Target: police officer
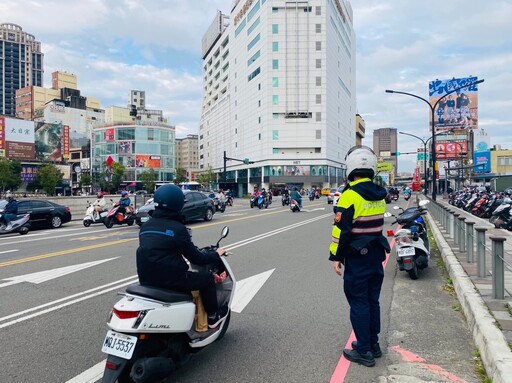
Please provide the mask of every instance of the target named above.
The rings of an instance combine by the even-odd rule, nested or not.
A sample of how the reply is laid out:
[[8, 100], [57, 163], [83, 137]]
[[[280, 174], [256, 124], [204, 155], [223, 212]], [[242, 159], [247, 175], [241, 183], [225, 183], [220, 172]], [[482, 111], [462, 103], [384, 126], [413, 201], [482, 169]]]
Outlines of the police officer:
[[191, 237], [186, 227], [181, 221], [180, 212], [184, 205], [184, 195], [181, 189], [173, 184], [168, 184], [159, 187], [154, 194], [155, 209], [152, 215], [152, 219], [142, 225], [139, 235], [139, 246], [137, 250], [137, 270], [140, 284], [187, 292], [199, 289], [207, 315], [209, 328], [215, 328], [228, 314], [228, 306], [218, 307], [215, 282], [222, 276], [205, 271], [201, 272], [190, 272], [184, 257], [194, 265], [221, 264], [219, 256], [225, 254], [225, 249], [219, 248], [215, 251], [200, 251], [192, 242]]
[[[343, 275], [345, 295], [350, 306], [350, 319], [357, 341], [352, 342], [352, 349], [343, 349], [345, 359], [370, 367], [375, 365], [375, 358], [383, 356], [377, 339], [380, 329], [380, 309], [379, 298], [384, 275], [383, 263], [390, 248], [387, 240], [382, 234], [384, 219], [386, 190], [372, 182], [377, 167], [377, 157], [371, 149], [365, 146], [355, 146], [349, 150], [345, 159], [347, 168], [348, 187], [340, 197], [338, 201], [330, 248], [330, 260], [337, 275]], [[345, 266], [342, 274], [342, 265]]]

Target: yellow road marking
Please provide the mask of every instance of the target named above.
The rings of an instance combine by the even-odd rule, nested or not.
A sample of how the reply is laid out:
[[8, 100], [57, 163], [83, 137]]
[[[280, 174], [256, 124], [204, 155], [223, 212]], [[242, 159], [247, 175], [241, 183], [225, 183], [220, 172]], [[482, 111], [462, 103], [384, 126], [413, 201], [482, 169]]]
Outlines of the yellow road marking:
[[77, 248], [64, 250], [56, 252], [49, 253], [36, 256], [19, 259], [0, 263], [0, 267], [4, 267], [22, 263], [38, 260], [49, 258], [57, 256], [86, 251], [103, 247], [105, 247], [125, 243], [125, 242], [134, 240], [139, 238], [134, 238], [132, 239], [126, 239], [114, 241], [106, 243], [93, 245]]
[[[24, 258], [0, 263], [0, 267], [4, 267], [29, 262], [64, 255], [105, 247], [111, 246], [127, 242], [128, 241], [138, 240], [138, 236], [134, 238], [129, 238], [105, 243], [70, 249]], [[227, 223], [250, 219], [264, 215], [269, 215], [288, 212], [288, 209], [283, 210], [269, 211], [260, 215], [252, 215], [219, 222], [212, 222], [193, 227], [193, 229], [204, 228], [213, 226], [224, 225]], [[93, 237], [93, 239], [101, 238], [103, 237]], [[112, 236], [109, 233], [108, 236]]]

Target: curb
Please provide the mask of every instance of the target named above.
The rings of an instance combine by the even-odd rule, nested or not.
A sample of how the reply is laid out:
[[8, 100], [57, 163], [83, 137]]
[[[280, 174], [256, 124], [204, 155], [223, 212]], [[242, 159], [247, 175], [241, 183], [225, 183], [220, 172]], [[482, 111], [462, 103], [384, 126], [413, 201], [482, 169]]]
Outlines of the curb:
[[457, 258], [443, 236], [436, 223], [429, 213], [427, 216], [429, 221], [430, 227], [439, 248], [446, 267], [454, 286], [455, 290], [468, 324], [473, 336], [473, 340], [480, 353], [487, 375], [491, 378], [493, 383], [512, 383], [512, 353], [502, 332], [496, 326], [496, 321], [490, 312], [475, 286], [460, 264]]

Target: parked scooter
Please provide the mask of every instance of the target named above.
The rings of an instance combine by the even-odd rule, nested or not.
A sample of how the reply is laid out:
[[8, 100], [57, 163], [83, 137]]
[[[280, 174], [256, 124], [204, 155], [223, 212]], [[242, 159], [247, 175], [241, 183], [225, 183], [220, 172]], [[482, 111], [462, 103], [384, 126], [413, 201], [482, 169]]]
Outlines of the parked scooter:
[[[18, 215], [17, 219], [10, 221], [11, 225], [9, 229], [3, 224], [0, 225], [0, 234], [17, 233], [21, 234], [19, 235], [24, 235], [28, 233], [31, 227], [29, 219], [30, 219], [30, 214], [24, 214], [22, 215]], [[2, 216], [3, 212], [0, 211], [0, 217]]]
[[91, 224], [100, 223], [104, 223], [104, 221], [108, 213], [107, 211], [103, 211], [100, 213], [96, 215], [94, 214], [95, 208], [95, 206], [88, 201], [87, 200], [88, 205], [86, 211], [85, 217], [83, 219], [83, 225], [88, 228]]
[[300, 212], [301, 208], [301, 207], [298, 202], [294, 199], [292, 199], [290, 204], [290, 208], [292, 212]]
[[498, 207], [493, 211], [492, 215], [489, 220], [490, 223], [494, 224], [496, 228], [505, 228], [511, 231], [512, 227], [512, 214], [511, 210], [512, 206], [512, 199], [506, 197]]
[[[174, 370], [187, 362], [193, 354], [223, 337], [227, 330], [230, 322], [231, 311], [216, 328], [200, 332], [196, 331], [197, 319], [195, 322], [196, 306], [191, 293], [187, 293], [135, 284], [128, 287], [121, 300], [115, 304], [107, 322], [109, 328], [102, 347], [104, 353], [108, 354], [102, 382], [106, 383], [123, 382], [156, 382], [168, 377]], [[227, 305], [230, 309], [237, 282], [224, 255], [221, 259], [227, 277], [223, 282], [217, 284], [217, 295], [219, 306]], [[208, 249], [214, 250], [219, 247], [220, 240], [228, 235], [229, 229], [226, 225], [222, 231], [221, 239]], [[213, 265], [202, 266], [190, 265], [193, 270], [212, 269]], [[222, 270], [212, 270], [218, 273]]]
[[388, 231], [388, 236], [394, 235], [395, 239], [395, 246], [397, 263], [401, 271], [407, 271], [411, 279], [416, 280], [418, 277], [418, 271], [427, 267], [430, 256], [430, 248], [426, 226], [421, 216], [427, 213], [426, 209], [422, 207], [429, 203], [428, 199], [419, 202], [418, 207], [412, 207], [405, 210], [395, 205], [394, 210], [402, 209], [403, 210], [397, 217], [388, 212], [384, 214], [385, 217], [395, 217], [396, 219], [392, 224], [398, 223], [402, 227], [394, 233], [392, 230]]
[[112, 208], [108, 212], [103, 222], [106, 227], [109, 228], [113, 227], [114, 224], [120, 224], [118, 225], [126, 224], [129, 226], [133, 225], [135, 221], [135, 215], [133, 212], [133, 208], [131, 205], [129, 210], [127, 207], [126, 213], [118, 212], [120, 206], [119, 202], [114, 202]]

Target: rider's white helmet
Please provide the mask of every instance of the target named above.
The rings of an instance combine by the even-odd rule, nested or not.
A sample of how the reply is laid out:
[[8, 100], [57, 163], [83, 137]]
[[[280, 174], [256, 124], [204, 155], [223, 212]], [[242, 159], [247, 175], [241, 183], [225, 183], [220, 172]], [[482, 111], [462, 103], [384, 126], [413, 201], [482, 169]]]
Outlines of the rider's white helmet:
[[376, 172], [377, 164], [377, 157], [371, 148], [363, 145], [356, 145], [349, 150], [345, 158], [346, 167], [347, 167], [346, 173], [349, 181], [353, 181], [355, 176], [362, 176], [366, 177], [373, 178]]

